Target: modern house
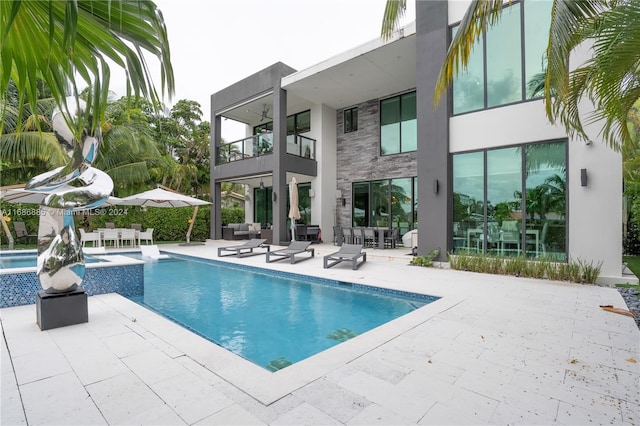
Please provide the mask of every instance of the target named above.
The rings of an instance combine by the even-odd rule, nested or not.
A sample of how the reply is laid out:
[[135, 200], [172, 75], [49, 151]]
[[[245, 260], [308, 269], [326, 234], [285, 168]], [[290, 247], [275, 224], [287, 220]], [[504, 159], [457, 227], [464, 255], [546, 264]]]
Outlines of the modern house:
[[[443, 100], [434, 108], [433, 90], [446, 50], [468, 5], [466, 1], [416, 1], [416, 22], [397, 31], [389, 40], [377, 39], [300, 71], [279, 62], [211, 95], [213, 207], [211, 225], [212, 238], [222, 238], [220, 207], [221, 181], [236, 181], [250, 188], [246, 198], [246, 220], [272, 226], [274, 243], [290, 242], [287, 203], [288, 184], [294, 176], [299, 184], [303, 222], [321, 225], [324, 241], [332, 241], [334, 225], [400, 228], [400, 233], [418, 229], [418, 255], [439, 248], [442, 261], [448, 252], [473, 251], [508, 256], [523, 254], [532, 259], [544, 256], [563, 261], [571, 259], [602, 264], [601, 282], [617, 282], [622, 274], [622, 157], [600, 141], [598, 126], [587, 127], [592, 143], [569, 139], [561, 126], [549, 124], [539, 93], [530, 93], [528, 85], [542, 70], [552, 3], [528, 0], [513, 2], [475, 48], [468, 69], [459, 75]], [[221, 145], [221, 120], [231, 119], [246, 123], [247, 138]], [[572, 57], [572, 67], [587, 60], [590, 50], [584, 49]]]

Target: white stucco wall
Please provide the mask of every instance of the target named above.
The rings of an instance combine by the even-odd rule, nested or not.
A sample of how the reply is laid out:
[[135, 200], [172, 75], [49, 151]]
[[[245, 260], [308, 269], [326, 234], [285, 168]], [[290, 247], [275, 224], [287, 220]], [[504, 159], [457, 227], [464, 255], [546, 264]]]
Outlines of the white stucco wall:
[[325, 105], [313, 104], [311, 111], [311, 127], [320, 131], [313, 136], [316, 140], [316, 156], [318, 163], [318, 175], [312, 182], [311, 187], [316, 195], [311, 200], [312, 222], [321, 226], [323, 241], [328, 242], [332, 241], [333, 235], [333, 226], [335, 222], [335, 215], [336, 199], [335, 195], [337, 180], [336, 133], [336, 110]]

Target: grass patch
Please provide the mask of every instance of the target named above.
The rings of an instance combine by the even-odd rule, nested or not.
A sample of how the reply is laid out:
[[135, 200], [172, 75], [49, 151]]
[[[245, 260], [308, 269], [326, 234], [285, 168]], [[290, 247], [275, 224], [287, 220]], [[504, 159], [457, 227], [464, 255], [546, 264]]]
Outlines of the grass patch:
[[640, 257], [638, 256], [623, 256], [623, 261], [626, 262], [628, 267], [636, 276], [640, 276]]

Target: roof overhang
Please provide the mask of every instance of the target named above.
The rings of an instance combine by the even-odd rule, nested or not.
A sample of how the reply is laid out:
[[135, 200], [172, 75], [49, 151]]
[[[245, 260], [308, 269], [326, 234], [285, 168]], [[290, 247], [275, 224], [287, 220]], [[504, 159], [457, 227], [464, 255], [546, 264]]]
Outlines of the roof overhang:
[[415, 21], [409, 25], [395, 32], [389, 40], [384, 41], [379, 38], [331, 58], [306, 69], [291, 74], [282, 78], [282, 88], [287, 90], [288, 98], [293, 96], [329, 106], [336, 109], [352, 106], [364, 101], [382, 97], [408, 90], [416, 87], [416, 42]]

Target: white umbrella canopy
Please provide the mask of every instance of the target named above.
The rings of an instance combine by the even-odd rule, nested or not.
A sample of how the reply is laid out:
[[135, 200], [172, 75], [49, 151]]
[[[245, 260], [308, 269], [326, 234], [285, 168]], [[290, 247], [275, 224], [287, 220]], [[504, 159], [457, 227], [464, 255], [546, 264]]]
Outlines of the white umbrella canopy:
[[132, 195], [121, 199], [120, 205], [133, 205], [151, 207], [159, 207], [163, 208], [174, 207], [178, 207], [197, 206], [211, 204], [210, 202], [202, 200], [171, 191], [160, 188], [155, 189]]
[[295, 177], [293, 177], [291, 181], [289, 190], [290, 200], [290, 208], [288, 217], [291, 219], [291, 223], [292, 241], [296, 240], [295, 239], [295, 221], [300, 219], [301, 216], [299, 210], [299, 200], [297, 184]]
[[186, 235], [186, 245], [191, 244], [190, 240], [190, 236], [197, 214], [198, 206], [203, 205], [211, 204], [210, 202], [187, 196], [171, 190], [167, 190], [163, 188], [158, 188], [133, 195], [121, 199], [121, 205], [129, 205], [166, 208], [175, 207], [184, 207], [195, 206], [194, 212]]

